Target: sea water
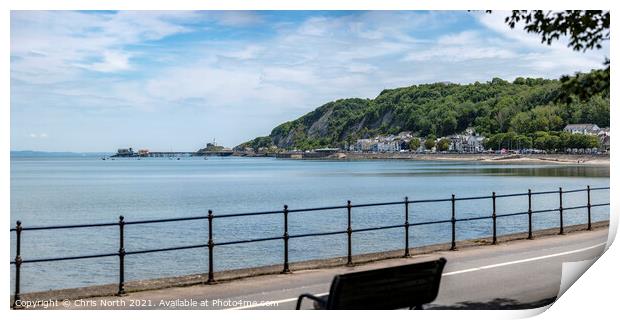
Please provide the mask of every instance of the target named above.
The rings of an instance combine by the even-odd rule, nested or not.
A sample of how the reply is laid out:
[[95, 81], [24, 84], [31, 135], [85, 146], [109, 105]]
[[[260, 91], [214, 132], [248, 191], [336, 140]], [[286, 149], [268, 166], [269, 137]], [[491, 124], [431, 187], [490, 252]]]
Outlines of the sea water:
[[[212, 157], [102, 159], [94, 157], [11, 157], [11, 225], [20, 219], [24, 227], [71, 224], [116, 222], [121, 214], [127, 221], [207, 215], [209, 209], [216, 215], [263, 211], [281, 210], [286, 203], [290, 209], [345, 205], [348, 199], [354, 204], [401, 201], [407, 196], [410, 200], [429, 199], [448, 199], [454, 193], [456, 197], [489, 196], [493, 192], [501, 194], [547, 191], [581, 189], [587, 186], [604, 187], [609, 186], [609, 167], [559, 164], [503, 164], [497, 163], [388, 160], [357, 161], [287, 160], [267, 158]], [[21, 272], [21, 291], [26, 292], [114, 283], [118, 280], [118, 256], [93, 259], [23, 264]], [[23, 260], [118, 252], [118, 226], [109, 227], [36, 231], [23, 231], [21, 254]], [[176, 222], [125, 226], [125, 251], [131, 251], [189, 245], [205, 244], [208, 238], [207, 219]], [[208, 264], [207, 248], [132, 255], [125, 257], [126, 281], [206, 272]], [[216, 271], [283, 263], [283, 240], [270, 241], [214, 247], [214, 266]], [[283, 233], [283, 214], [214, 219], [214, 243], [270, 237], [281, 237]], [[291, 262], [347, 255], [346, 233], [319, 237], [289, 239], [289, 258]], [[289, 235], [347, 230], [347, 209], [289, 213]], [[352, 237], [353, 254], [404, 249], [404, 228], [392, 229], [354, 233]], [[352, 229], [404, 224], [404, 209], [402, 205], [352, 208]], [[450, 223], [410, 227], [410, 247], [449, 242], [451, 238]], [[410, 223], [451, 219], [451, 202], [413, 203], [409, 206]], [[456, 218], [490, 216], [492, 211], [491, 199], [456, 201]], [[491, 236], [492, 231], [490, 219], [457, 223], [457, 240]], [[527, 215], [497, 218], [498, 235], [527, 231]], [[527, 211], [527, 197], [497, 198], [497, 214]], [[534, 214], [534, 229], [557, 227], [560, 222], [558, 212]], [[533, 196], [533, 210], [559, 208], [559, 194]], [[587, 223], [587, 209], [565, 210], [564, 225]], [[587, 198], [585, 192], [564, 194], [564, 207], [586, 205]], [[610, 207], [594, 207], [592, 211], [593, 221], [608, 220]], [[609, 203], [609, 190], [592, 191], [592, 203]], [[15, 232], [11, 232], [11, 260], [15, 253]], [[10, 281], [14, 282], [14, 269], [12, 265]]]

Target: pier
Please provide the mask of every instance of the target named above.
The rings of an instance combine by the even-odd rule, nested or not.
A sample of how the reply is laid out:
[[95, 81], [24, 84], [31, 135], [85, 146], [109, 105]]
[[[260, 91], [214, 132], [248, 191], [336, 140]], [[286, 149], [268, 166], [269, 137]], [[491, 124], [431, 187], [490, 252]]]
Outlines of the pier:
[[132, 148], [127, 149], [119, 149], [117, 153], [110, 157], [121, 158], [132, 158], [136, 157], [157, 158], [163, 158], [167, 157], [171, 158], [190, 157], [222, 156], [231, 156], [235, 152], [226, 149], [218, 151], [206, 151], [202, 150], [196, 151], [158, 151], [140, 150], [137, 152], [133, 152]]
[[189, 157], [194, 156], [197, 154], [194, 152], [150, 152], [144, 157]]

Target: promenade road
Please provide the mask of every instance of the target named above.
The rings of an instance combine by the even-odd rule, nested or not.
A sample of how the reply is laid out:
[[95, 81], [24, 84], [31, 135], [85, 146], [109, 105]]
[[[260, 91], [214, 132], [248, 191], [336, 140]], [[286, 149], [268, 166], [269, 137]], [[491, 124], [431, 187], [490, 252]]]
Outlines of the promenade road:
[[[443, 276], [438, 299], [427, 308], [443, 308], [492, 309], [513, 308], [517, 309], [539, 307], [554, 301], [559, 291], [563, 262], [589, 260], [601, 255], [607, 240], [607, 228], [600, 228], [593, 231], [574, 232], [560, 236], [550, 236], [529, 240], [519, 240], [502, 243], [415, 256], [410, 258], [390, 259], [358, 266], [299, 271], [289, 274], [267, 275], [220, 283], [216, 285], [200, 285], [130, 293], [122, 297], [115, 296], [66, 301], [58, 305], [57, 309], [104, 309], [294, 309], [297, 298], [301, 293], [327, 294], [332, 279], [335, 274], [391, 266], [444, 257], [448, 260]], [[303, 308], [311, 308], [313, 303], [306, 301]]]

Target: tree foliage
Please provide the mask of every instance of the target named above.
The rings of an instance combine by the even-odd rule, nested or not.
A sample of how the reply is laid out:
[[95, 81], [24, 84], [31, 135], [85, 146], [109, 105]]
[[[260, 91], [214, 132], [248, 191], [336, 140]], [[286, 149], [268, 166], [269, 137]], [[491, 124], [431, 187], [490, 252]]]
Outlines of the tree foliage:
[[[594, 10], [578, 10], [556, 11], [532, 10], [513, 10], [510, 16], [506, 17], [505, 21], [511, 28], [515, 28], [519, 23], [523, 22], [523, 29], [530, 33], [535, 33], [541, 35], [541, 42], [549, 45], [563, 37], [568, 37], [568, 46], [575, 50], [584, 52], [589, 50], [602, 49], [603, 43], [610, 40], [610, 11]], [[557, 98], [565, 102], [570, 102], [576, 97], [583, 100], [598, 94], [609, 94], [610, 82], [610, 64], [609, 59], [605, 59], [604, 64], [606, 68], [597, 72], [586, 74], [577, 74], [573, 77], [567, 76], [561, 77], [563, 91]]]
[[438, 151], [446, 151], [448, 150], [451, 143], [452, 142], [448, 139], [444, 138], [437, 143], [437, 147]]
[[556, 11], [534, 10], [513, 10], [511, 15], [505, 18], [506, 23], [513, 29], [519, 22], [524, 22], [524, 28], [527, 32], [536, 33], [541, 35], [541, 42], [551, 45], [553, 41], [558, 40], [562, 37], [567, 36], [570, 40], [568, 46], [577, 51], [584, 51], [602, 48], [602, 42], [610, 40], [610, 12], [598, 10], [578, 10]]
[[432, 134], [426, 137], [424, 144], [425, 149], [431, 150], [436, 144], [436, 136]]
[[551, 132], [541, 131], [527, 134], [518, 134], [514, 132], [500, 133], [492, 136], [485, 141], [485, 148], [494, 150], [507, 149], [528, 149], [532, 148], [541, 150], [552, 151], [563, 151], [569, 148], [583, 149], [594, 148], [600, 148], [600, 143], [598, 137], [594, 135], [574, 134], [563, 132], [553, 131]]
[[267, 136], [262, 136], [264, 137], [258, 137], [254, 139], [244, 143], [234, 148], [243, 150], [244, 148], [248, 147], [252, 149], [256, 152], [257, 152], [262, 148], [269, 148], [273, 146], [273, 143], [271, 137]]

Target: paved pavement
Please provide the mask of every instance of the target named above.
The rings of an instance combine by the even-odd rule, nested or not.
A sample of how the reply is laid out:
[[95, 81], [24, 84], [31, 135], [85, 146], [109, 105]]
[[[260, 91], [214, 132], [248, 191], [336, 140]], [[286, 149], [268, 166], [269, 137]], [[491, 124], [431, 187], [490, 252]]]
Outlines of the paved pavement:
[[[427, 308], [476, 309], [529, 308], [545, 305], [553, 301], [558, 294], [561, 276], [562, 262], [593, 259], [603, 252], [607, 238], [607, 228], [592, 231], [576, 232], [561, 236], [553, 236], [531, 240], [521, 240], [454, 251], [447, 251], [417, 256], [411, 258], [391, 259], [354, 267], [341, 267], [326, 269], [298, 271], [291, 274], [267, 275], [210, 285], [203, 285], [138, 292], [121, 297], [103, 297], [59, 302], [55, 309], [69, 309], [294, 309], [297, 298], [301, 293], [327, 294], [332, 277], [337, 274], [404, 264], [433, 259], [443, 256], [448, 260], [442, 279], [438, 298]], [[312, 304], [308, 302], [302, 307], [311, 308]]]

